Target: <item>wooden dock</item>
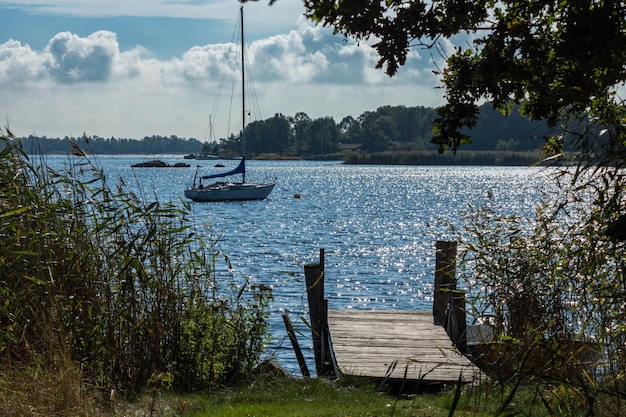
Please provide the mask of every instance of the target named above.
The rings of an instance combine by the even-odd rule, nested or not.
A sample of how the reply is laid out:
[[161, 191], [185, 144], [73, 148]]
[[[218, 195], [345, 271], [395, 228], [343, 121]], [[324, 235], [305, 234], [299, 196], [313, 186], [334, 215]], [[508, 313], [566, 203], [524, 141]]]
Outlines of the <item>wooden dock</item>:
[[[320, 250], [320, 263], [304, 265], [317, 376], [334, 376], [347, 375], [383, 379], [430, 383], [472, 383], [481, 377], [481, 373], [461, 351], [465, 348], [465, 299], [463, 294], [457, 291], [454, 275], [454, 265], [456, 258], [456, 243], [446, 242], [437, 242], [437, 264], [435, 274], [435, 291], [432, 311], [389, 311], [329, 310], [328, 301], [324, 296], [324, 249]], [[301, 369], [307, 368], [301, 360]]]
[[454, 347], [444, 328], [434, 324], [433, 315], [431, 311], [381, 311], [329, 310], [328, 315], [328, 322], [331, 345], [335, 364], [341, 374], [367, 377], [375, 379], [390, 379], [416, 381], [427, 383], [454, 383], [460, 380], [465, 383], [473, 383], [479, 375], [477, 368]]

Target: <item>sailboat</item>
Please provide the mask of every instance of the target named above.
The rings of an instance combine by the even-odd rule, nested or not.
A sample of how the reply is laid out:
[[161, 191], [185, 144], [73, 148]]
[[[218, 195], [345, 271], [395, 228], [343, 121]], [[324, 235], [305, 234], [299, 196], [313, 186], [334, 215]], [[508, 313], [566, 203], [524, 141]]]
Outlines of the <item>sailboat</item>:
[[[246, 168], [245, 164], [246, 160], [244, 155], [236, 168], [226, 172], [209, 175], [200, 176], [198, 184], [196, 184], [197, 176], [197, 172], [194, 177], [193, 184], [183, 192], [185, 197], [197, 202], [233, 201], [234, 200], [262, 200], [267, 198], [275, 186], [275, 182], [259, 183], [249, 183], [245, 181]], [[242, 136], [245, 129], [246, 108], [245, 99], [245, 54], [243, 14], [243, 5], [240, 9], [241, 29], [241, 66], [242, 88]], [[201, 181], [219, 178], [224, 178], [236, 175], [241, 175], [241, 182], [229, 181], [220, 181], [205, 185]]]

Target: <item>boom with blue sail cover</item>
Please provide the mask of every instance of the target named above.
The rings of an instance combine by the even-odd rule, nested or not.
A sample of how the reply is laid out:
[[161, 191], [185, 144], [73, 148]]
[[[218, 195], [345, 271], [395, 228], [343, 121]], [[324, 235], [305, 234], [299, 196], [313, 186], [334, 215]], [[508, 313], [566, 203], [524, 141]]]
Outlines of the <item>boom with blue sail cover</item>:
[[225, 177], [233, 175], [242, 174], [243, 176], [243, 182], [245, 182], [245, 158], [244, 156], [238, 166], [234, 169], [230, 171], [222, 173], [215, 174], [202, 176], [201, 179], [205, 179], [203, 180], [215, 178]]

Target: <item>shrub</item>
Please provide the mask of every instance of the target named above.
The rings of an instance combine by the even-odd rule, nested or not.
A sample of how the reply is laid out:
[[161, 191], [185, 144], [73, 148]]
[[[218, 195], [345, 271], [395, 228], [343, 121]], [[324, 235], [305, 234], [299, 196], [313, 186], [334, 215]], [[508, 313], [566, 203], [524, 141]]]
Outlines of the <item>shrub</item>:
[[[464, 247], [462, 276], [466, 283], [471, 303], [470, 311], [478, 322], [487, 319], [497, 332], [494, 343], [480, 345], [479, 361], [492, 376], [503, 383], [520, 379], [536, 384], [547, 408], [563, 391], [572, 394], [592, 415], [599, 410], [610, 411], [626, 397], [623, 380], [626, 375], [626, 317], [625, 244], [608, 232], [620, 221], [620, 207], [624, 206], [625, 177], [621, 169], [606, 167], [587, 174], [573, 167], [553, 171], [557, 186], [556, 193], [546, 193], [544, 202], [537, 207], [535, 218], [527, 219], [499, 212], [490, 205], [469, 211], [464, 228], [458, 233]], [[553, 390], [555, 384], [565, 387], [566, 391]]]

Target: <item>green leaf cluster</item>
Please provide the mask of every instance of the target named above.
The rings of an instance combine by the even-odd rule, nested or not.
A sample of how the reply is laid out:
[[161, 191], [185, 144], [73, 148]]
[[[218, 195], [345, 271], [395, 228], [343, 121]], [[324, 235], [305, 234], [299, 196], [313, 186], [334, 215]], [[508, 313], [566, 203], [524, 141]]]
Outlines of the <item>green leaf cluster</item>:
[[615, 89], [626, 81], [626, 7], [619, 1], [577, 0], [566, 1], [544, 0], [521, 1], [415, 0], [304, 0], [308, 17], [334, 28], [335, 32], [361, 40], [373, 39], [379, 57], [378, 68], [385, 68], [388, 75], [393, 76], [406, 61], [407, 55], [413, 47], [433, 48], [444, 37], [460, 45], [451, 53], [439, 48], [447, 62], [447, 66], [438, 72], [446, 92], [447, 104], [440, 110], [435, 123], [435, 135], [432, 141], [441, 152], [470, 143], [469, 135], [462, 129], [475, 127], [480, 103], [491, 102], [496, 109], [508, 115], [513, 104], [522, 104], [521, 113], [533, 120], [547, 120], [551, 127], [559, 126], [565, 115], [581, 116], [587, 114], [612, 131], [617, 140], [623, 142], [623, 122], [624, 106]]

